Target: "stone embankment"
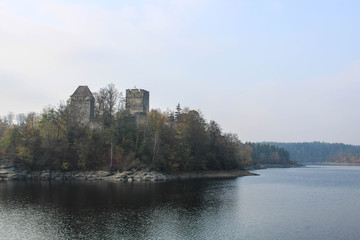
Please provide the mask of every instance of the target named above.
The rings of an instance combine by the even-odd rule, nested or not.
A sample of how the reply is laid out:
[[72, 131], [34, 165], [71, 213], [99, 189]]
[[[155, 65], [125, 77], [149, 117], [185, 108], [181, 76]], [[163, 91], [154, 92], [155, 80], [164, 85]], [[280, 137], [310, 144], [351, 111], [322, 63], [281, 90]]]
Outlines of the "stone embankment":
[[178, 180], [198, 179], [221, 178], [233, 178], [241, 176], [258, 175], [245, 171], [236, 170], [228, 171], [213, 171], [185, 172], [164, 174], [149, 168], [137, 169], [132, 169], [128, 171], [119, 171], [115, 172], [105, 171], [52, 171], [48, 170], [38, 171], [30, 171], [17, 169], [12, 162], [5, 160], [0, 160], [0, 181], [17, 180], [32, 180], [71, 181], [96, 181], [101, 180], [123, 182], [152, 182]]

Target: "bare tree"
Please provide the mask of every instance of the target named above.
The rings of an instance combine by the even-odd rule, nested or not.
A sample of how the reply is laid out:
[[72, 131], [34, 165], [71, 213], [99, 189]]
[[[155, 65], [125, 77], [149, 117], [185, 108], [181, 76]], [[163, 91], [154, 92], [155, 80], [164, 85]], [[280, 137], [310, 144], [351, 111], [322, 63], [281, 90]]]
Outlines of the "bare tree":
[[102, 120], [105, 125], [111, 125], [114, 117], [118, 110], [119, 106], [122, 106], [119, 102], [120, 99], [121, 101], [121, 95], [117, 89], [116, 88], [114, 84], [110, 84], [105, 87], [106, 88], [101, 88], [99, 92], [94, 94], [96, 102], [95, 107], [95, 117]]
[[117, 110], [118, 103], [119, 97], [119, 91], [116, 89], [114, 84], [110, 84], [105, 88], [106, 96], [107, 97], [105, 101], [109, 116], [112, 117], [114, 116]]

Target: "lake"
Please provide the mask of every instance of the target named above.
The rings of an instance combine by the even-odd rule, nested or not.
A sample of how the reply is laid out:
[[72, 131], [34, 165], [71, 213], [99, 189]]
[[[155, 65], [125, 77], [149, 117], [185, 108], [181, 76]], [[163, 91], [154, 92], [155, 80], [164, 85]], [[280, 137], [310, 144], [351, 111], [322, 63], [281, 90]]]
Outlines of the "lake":
[[256, 170], [261, 175], [220, 180], [197, 180], [161, 183], [121, 183], [99, 182], [50, 183], [46, 182], [0, 182], [0, 239], [179, 239], [312, 239], [360, 239], [360, 167], [340, 166], [308, 166], [301, 168], [275, 169]]

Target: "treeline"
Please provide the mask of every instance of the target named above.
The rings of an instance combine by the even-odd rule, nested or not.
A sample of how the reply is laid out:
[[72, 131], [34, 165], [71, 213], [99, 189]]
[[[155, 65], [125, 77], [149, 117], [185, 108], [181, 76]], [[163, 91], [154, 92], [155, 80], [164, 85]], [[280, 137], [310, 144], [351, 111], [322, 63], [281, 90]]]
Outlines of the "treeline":
[[348, 145], [340, 143], [309, 142], [299, 143], [283, 143], [271, 142], [267, 144], [269, 144], [277, 146], [286, 149], [291, 154], [291, 159], [295, 160], [300, 163], [345, 163], [360, 163], [360, 146]]
[[238, 169], [258, 163], [274, 161], [278, 163], [286, 162], [288, 155], [281, 149], [264, 145], [254, 144], [243, 144], [235, 134], [223, 133], [219, 124], [214, 121], [207, 122], [199, 111], [181, 108], [179, 104], [174, 112], [162, 112], [158, 110], [151, 110], [146, 117], [132, 116], [124, 107], [122, 94], [111, 84], [96, 93], [95, 118], [92, 125], [97, 127], [79, 126], [74, 120], [69, 103], [60, 104], [57, 108], [45, 108], [41, 114], [31, 113], [26, 115], [22, 114], [16, 116], [10, 115], [0, 118], [0, 157], [13, 159], [18, 164], [31, 169], [74, 170], [115, 169], [127, 169], [140, 166], [150, 166], [163, 171], [213, 170], [228, 169]]
[[286, 164], [295, 163], [291, 161], [290, 160], [290, 155], [288, 151], [287, 151], [283, 148], [272, 145], [267, 144], [253, 143], [247, 143], [252, 149], [252, 159], [254, 159], [256, 164]]

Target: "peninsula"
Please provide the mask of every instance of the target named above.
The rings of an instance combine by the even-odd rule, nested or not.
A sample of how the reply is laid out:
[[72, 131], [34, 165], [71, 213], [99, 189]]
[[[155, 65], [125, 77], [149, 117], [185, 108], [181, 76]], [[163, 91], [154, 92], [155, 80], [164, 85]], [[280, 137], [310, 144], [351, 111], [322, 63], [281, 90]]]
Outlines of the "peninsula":
[[255, 167], [261, 164], [292, 164], [287, 151], [281, 148], [265, 144], [242, 143], [236, 134], [222, 132], [220, 125], [212, 120], [208, 122], [199, 111], [183, 108], [178, 104], [174, 111], [161, 112], [161, 110], [149, 108], [149, 91], [142, 89], [127, 89], [125, 99], [112, 83], [107, 86], [94, 93], [86, 86], [79, 86], [65, 104], [44, 109], [42, 113], [18, 114], [16, 123], [9, 116], [0, 118], [0, 179], [48, 179], [61, 180], [68, 179], [95, 180], [102, 179], [126, 181], [153, 181], [179, 179], [224, 177], [234, 177], [250, 174], [242, 170]]

